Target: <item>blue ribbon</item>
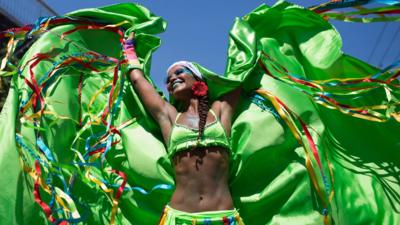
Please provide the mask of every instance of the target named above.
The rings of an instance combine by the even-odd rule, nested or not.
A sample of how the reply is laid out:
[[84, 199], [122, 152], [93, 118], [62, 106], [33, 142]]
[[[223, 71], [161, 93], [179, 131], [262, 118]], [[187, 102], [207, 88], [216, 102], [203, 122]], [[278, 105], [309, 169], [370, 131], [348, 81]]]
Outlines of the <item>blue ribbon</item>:
[[271, 113], [278, 122], [282, 125], [284, 125], [284, 123], [283, 121], [275, 109], [275, 108], [272, 107], [267, 105], [266, 100], [266, 99], [259, 95], [260, 94], [254, 93], [250, 98], [251, 102], [258, 106], [263, 111], [267, 111]]
[[25, 150], [28, 151], [28, 152], [31, 156], [32, 157], [36, 160], [40, 162], [40, 163], [44, 165], [44, 163], [42, 159], [36, 155], [32, 149], [25, 144], [22, 138], [18, 135], [16, 135], [16, 140], [19, 145]]
[[381, 3], [382, 4], [393, 5], [397, 6], [395, 5], [400, 5], [400, 1], [392, 0], [373, 0], [371, 2]]
[[381, 70], [376, 74], [371, 77], [374, 79], [376, 79], [384, 73], [388, 72], [388, 71], [393, 69], [397, 67], [400, 67], [400, 60], [398, 60], [396, 61], [390, 65]]
[[371, 3], [379, 3], [388, 5], [392, 5], [396, 6], [400, 5], [400, 1], [392, 0], [343, 0], [339, 2], [330, 2], [330, 3], [320, 7], [316, 6], [309, 7], [311, 8], [318, 7], [317, 9], [318, 11], [322, 11], [326, 10], [344, 8], [351, 7], [355, 6], [364, 5]]
[[[146, 190], [138, 186], [128, 187], [126, 187], [125, 186], [124, 191], [137, 191], [144, 195], [148, 195], [152, 193], [153, 191], [160, 190], [173, 190], [174, 188], [174, 186], [169, 184], [159, 184], [154, 186], [149, 190], [151, 191], [146, 191]], [[107, 185], [107, 186], [115, 188], [119, 188], [121, 186], [118, 184], [111, 184], [104, 180], [101, 181]]]
[[50, 150], [43, 141], [41, 137], [39, 137], [36, 139], [36, 143], [42, 152], [43, 152], [47, 159], [48, 159], [53, 162], [55, 161], [51, 151]]

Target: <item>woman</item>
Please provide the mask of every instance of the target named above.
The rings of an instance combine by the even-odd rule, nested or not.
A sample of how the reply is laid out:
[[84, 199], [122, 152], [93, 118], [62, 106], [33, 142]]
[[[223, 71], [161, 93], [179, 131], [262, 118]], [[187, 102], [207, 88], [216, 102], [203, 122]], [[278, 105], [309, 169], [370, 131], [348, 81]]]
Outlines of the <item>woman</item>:
[[168, 149], [168, 154], [173, 161], [176, 189], [169, 204], [165, 209], [160, 224], [175, 224], [175, 220], [189, 220], [186, 222], [200, 221], [229, 222], [229, 224], [240, 224], [241, 220], [237, 212], [234, 208], [228, 185], [228, 178], [230, 149], [229, 140], [232, 116], [239, 98], [240, 88], [225, 95], [219, 100], [213, 102], [209, 105], [207, 94], [207, 87], [200, 72], [192, 63], [184, 61], [177, 62], [170, 66], [167, 72], [167, 88], [170, 96], [180, 104], [179, 110], [163, 99], [145, 78], [143, 73], [138, 67], [139, 63], [136, 53], [132, 33], [124, 44], [125, 54], [132, 68], [129, 73], [130, 81], [147, 109], [159, 125], [165, 143]]

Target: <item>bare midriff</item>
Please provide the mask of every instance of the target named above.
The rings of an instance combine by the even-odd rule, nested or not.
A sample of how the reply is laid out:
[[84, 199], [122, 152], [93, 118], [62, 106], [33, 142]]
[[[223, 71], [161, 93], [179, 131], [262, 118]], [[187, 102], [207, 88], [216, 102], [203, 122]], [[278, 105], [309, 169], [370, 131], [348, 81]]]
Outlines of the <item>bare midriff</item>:
[[220, 210], [228, 210], [233, 209], [233, 203], [229, 189], [228, 183], [229, 169], [229, 153], [225, 148], [219, 147], [209, 147], [205, 148], [200, 148], [176, 153], [173, 159], [176, 183], [176, 188], [171, 200], [170, 205], [173, 208], [181, 211], [190, 212], [217, 211]]

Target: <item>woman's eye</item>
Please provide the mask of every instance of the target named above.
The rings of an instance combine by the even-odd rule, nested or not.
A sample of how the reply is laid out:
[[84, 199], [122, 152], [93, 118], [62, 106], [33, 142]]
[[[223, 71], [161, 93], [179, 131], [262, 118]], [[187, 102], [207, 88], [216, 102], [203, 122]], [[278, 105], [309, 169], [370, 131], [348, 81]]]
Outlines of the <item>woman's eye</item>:
[[182, 69], [178, 69], [173, 73], [176, 75], [178, 75], [184, 72], [184, 70]]

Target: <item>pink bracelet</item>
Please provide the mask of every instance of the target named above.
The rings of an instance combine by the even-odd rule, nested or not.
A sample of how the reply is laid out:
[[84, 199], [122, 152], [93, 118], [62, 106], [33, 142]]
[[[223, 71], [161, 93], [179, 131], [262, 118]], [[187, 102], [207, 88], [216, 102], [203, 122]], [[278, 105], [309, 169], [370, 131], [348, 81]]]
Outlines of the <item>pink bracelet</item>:
[[138, 60], [138, 58], [135, 49], [135, 44], [134, 40], [130, 39], [131, 40], [126, 40], [124, 43], [124, 47], [123, 45], [125, 57], [129, 60], [128, 61], [134, 60]]

